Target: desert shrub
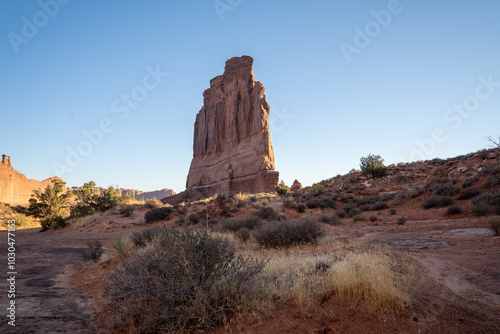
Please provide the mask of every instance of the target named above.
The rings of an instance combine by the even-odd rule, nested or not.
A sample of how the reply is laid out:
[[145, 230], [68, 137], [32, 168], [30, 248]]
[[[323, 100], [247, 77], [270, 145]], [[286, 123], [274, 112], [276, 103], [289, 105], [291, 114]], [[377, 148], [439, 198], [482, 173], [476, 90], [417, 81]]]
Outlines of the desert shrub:
[[113, 253], [114, 257], [120, 260], [122, 260], [126, 258], [130, 255], [131, 249], [131, 245], [128, 239], [125, 238], [120, 235], [114, 238], [112, 245]]
[[80, 253], [83, 259], [86, 260], [98, 261], [99, 260], [103, 253], [102, 244], [101, 242], [96, 240], [97, 241], [91, 241], [87, 242], [88, 250], [80, 250]]
[[120, 214], [124, 216], [125, 217], [131, 217], [133, 213], [134, 209], [134, 207], [132, 206], [126, 206], [120, 210]]
[[362, 157], [360, 160], [360, 168], [364, 175], [370, 175], [374, 178], [386, 176], [387, 168], [384, 164], [384, 159], [382, 159], [380, 155], [374, 155], [370, 154], [366, 157]]
[[372, 209], [372, 205], [368, 204], [362, 204], [364, 205], [360, 205], [358, 208], [362, 211], [371, 211]]
[[320, 223], [309, 219], [296, 219], [278, 222], [273, 222], [265, 225], [253, 233], [253, 237], [260, 246], [267, 247], [285, 247], [303, 244], [316, 243], [324, 234], [324, 230]]
[[397, 221], [397, 224], [400, 225], [404, 225], [406, 223], [406, 219], [405, 216], [401, 216]]
[[346, 196], [341, 196], [339, 200], [343, 203], [348, 203], [350, 201], [348, 197]]
[[408, 181], [407, 180], [405, 176], [401, 175], [397, 175], [395, 179], [396, 181], [396, 182], [400, 183], [404, 183]]
[[500, 192], [495, 195], [489, 194], [482, 194], [476, 197], [472, 200], [472, 204], [471, 211], [476, 214], [479, 215], [500, 214]]
[[263, 223], [261, 219], [255, 216], [249, 216], [247, 217], [239, 218], [225, 219], [221, 220], [215, 225], [214, 229], [219, 232], [236, 232], [244, 228], [249, 230], [253, 230], [260, 227]]
[[419, 189], [418, 191], [417, 189], [412, 191], [411, 191], [409, 195], [409, 199], [410, 198], [412, 199], [417, 197], [423, 194], [424, 192], [424, 191]]
[[195, 225], [199, 223], [200, 222], [200, 218], [196, 213], [192, 213], [186, 217], [182, 217], [177, 220], [176, 223], [177, 225], [182, 226]]
[[390, 210], [389, 208], [388, 214], [391, 215], [396, 215], [397, 211], [395, 208], [391, 208]]
[[259, 209], [259, 210], [252, 213], [255, 217], [256, 216], [261, 219], [266, 220], [273, 220], [277, 219], [279, 215], [273, 208], [269, 207], [263, 207]]
[[322, 204], [323, 208], [329, 208], [336, 209], [337, 207], [335, 200], [332, 196], [328, 195], [325, 195], [320, 198], [320, 199], [323, 203]]
[[236, 238], [237, 239], [245, 243], [248, 241], [251, 235], [251, 231], [248, 228], [244, 227], [240, 229], [234, 234]]
[[334, 214], [340, 218], [342, 218], [346, 217], [347, 213], [348, 212], [344, 209], [342, 208], [338, 210]]
[[374, 215], [372, 215], [369, 217], [369, 221], [372, 222], [374, 222], [378, 220], [378, 217]]
[[278, 195], [283, 195], [289, 192], [289, 187], [285, 184], [283, 180], [282, 180], [280, 184], [276, 187], [276, 191]]
[[366, 217], [362, 214], [357, 214], [352, 217], [352, 218], [354, 222], [361, 221], [365, 221], [366, 219]]
[[173, 212], [173, 208], [166, 206], [168, 207], [155, 208], [148, 211], [145, 215], [145, 219], [146, 223], [150, 224], [151, 223], [162, 220], [167, 220], [172, 212]]
[[349, 210], [347, 214], [350, 218], [352, 218], [357, 215], [361, 214], [362, 211], [360, 209], [356, 208], [353, 208]]
[[381, 201], [387, 202], [391, 200], [395, 197], [396, 194], [394, 193], [390, 193], [388, 194], [384, 194], [381, 199]]
[[376, 195], [372, 195], [359, 199], [358, 204], [361, 205], [373, 204], [381, 200], [381, 197]]
[[389, 208], [389, 207], [388, 203], [384, 202], [376, 202], [372, 207], [372, 209], [376, 211], [383, 210]]
[[479, 189], [472, 187], [468, 188], [466, 188], [462, 190], [459, 197], [457, 198], [460, 200], [464, 200], [473, 198], [481, 194], [481, 192]]
[[298, 205], [297, 203], [296, 210], [300, 213], [304, 213], [307, 207], [304, 203], [299, 203]]
[[45, 218], [40, 221], [42, 227], [41, 231], [45, 231], [51, 228], [55, 229], [56, 230], [62, 228], [66, 226], [66, 222], [65, 219], [60, 216], [52, 216]]
[[458, 204], [453, 204], [448, 207], [446, 211], [446, 214], [450, 215], [455, 214], [459, 214], [463, 211], [462, 210], [461, 206], [457, 205]]
[[313, 195], [317, 196], [321, 194], [325, 193], [326, 189], [324, 185], [320, 183], [318, 183], [313, 185], [312, 185], [310, 189], [309, 190]]
[[496, 236], [500, 235], [500, 217], [493, 217], [493, 218], [489, 220], [488, 225], [490, 229]]
[[329, 224], [330, 223], [330, 219], [331, 219], [329, 216], [325, 215], [321, 215], [318, 220], [320, 220], [318, 221], [325, 224]]
[[225, 239], [214, 236], [206, 231], [197, 232], [189, 230], [168, 230], [158, 236], [157, 242], [153, 243], [152, 247], [126, 260], [110, 279], [105, 291], [110, 302], [108, 307], [119, 314], [118, 330], [137, 333], [154, 333], [195, 332], [213, 328], [227, 322], [235, 314], [246, 309], [256, 289], [256, 280], [265, 263], [245, 258], [237, 254], [233, 246]]
[[448, 182], [448, 183], [441, 185], [440, 186], [436, 188], [435, 193], [436, 195], [445, 196], [452, 196], [456, 195], [461, 192], [461, 189], [458, 187], [454, 186], [452, 182]]
[[453, 200], [451, 197], [445, 196], [432, 196], [424, 201], [423, 206], [424, 209], [437, 208], [445, 207], [449, 206], [453, 204]]
[[151, 209], [158, 208], [163, 206], [163, 204], [160, 200], [152, 199], [146, 199], [144, 202], [144, 206], [149, 209]]
[[402, 204], [402, 200], [398, 199], [395, 199], [391, 201], [390, 204], [391, 206], [395, 206], [400, 205]]
[[156, 236], [164, 232], [165, 228], [162, 226], [156, 226], [151, 228], [145, 229], [139, 232], [133, 232], [131, 236], [131, 242], [137, 247], [144, 247], [148, 244], [151, 243]]
[[480, 179], [476, 176], [474, 177], [472, 177], [466, 178], [462, 184], [462, 188], [466, 188], [470, 187]]
[[317, 208], [319, 207], [324, 208], [323, 203], [319, 200], [315, 198], [308, 200], [305, 204], [308, 208], [312, 209]]
[[488, 177], [482, 186], [484, 188], [492, 188], [496, 187], [500, 185], [500, 177], [493, 175]]
[[330, 220], [328, 224], [331, 225], [332, 225], [336, 226], [341, 224], [341, 220], [340, 219], [337, 215], [334, 215], [330, 217]]

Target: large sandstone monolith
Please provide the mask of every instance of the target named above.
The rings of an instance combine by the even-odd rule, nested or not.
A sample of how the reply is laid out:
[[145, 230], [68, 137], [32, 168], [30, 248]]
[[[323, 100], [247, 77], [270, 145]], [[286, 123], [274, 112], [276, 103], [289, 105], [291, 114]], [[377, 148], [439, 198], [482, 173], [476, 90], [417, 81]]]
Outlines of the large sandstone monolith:
[[6, 203], [12, 205], [27, 205], [34, 189], [45, 189], [48, 185], [52, 185], [52, 180], [62, 180], [56, 177], [50, 178], [43, 181], [38, 181], [25, 178], [27, 177], [14, 169], [11, 164], [10, 157], [4, 154], [0, 163], [0, 203]]
[[275, 171], [274, 154], [270, 138], [269, 121], [270, 107], [266, 101], [264, 85], [255, 80], [252, 68], [253, 58], [249, 56], [230, 58], [226, 63], [224, 74], [213, 78], [210, 82], [210, 88], [204, 92], [204, 105], [196, 117], [194, 128], [193, 158], [191, 164], [186, 185], [187, 190], [196, 190], [212, 194], [216, 193], [223, 194], [273, 192], [278, 183], [279, 173]]

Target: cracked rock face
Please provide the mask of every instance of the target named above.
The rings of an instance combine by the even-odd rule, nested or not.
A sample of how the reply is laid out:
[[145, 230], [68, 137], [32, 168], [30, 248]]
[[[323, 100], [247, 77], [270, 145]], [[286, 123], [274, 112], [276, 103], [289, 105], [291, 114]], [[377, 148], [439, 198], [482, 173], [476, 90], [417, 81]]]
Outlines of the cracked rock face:
[[224, 74], [213, 78], [210, 82], [210, 88], [204, 92], [204, 105], [196, 117], [194, 128], [193, 158], [187, 179], [186, 188], [201, 190], [211, 193], [243, 193], [274, 192], [278, 183], [279, 173], [275, 171], [274, 154], [270, 138], [269, 123], [269, 117], [270, 107], [266, 101], [264, 85], [255, 80], [252, 68], [253, 58], [248, 56], [230, 58], [226, 63]]

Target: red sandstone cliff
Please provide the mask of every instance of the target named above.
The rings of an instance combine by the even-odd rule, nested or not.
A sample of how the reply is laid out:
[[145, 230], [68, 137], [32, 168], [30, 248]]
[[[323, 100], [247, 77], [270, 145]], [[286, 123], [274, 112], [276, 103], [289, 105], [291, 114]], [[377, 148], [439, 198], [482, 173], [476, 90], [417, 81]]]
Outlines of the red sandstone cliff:
[[26, 178], [26, 176], [20, 173], [12, 167], [10, 157], [4, 154], [1, 162], [0, 163], [0, 203], [6, 203], [12, 205], [25, 205], [29, 203], [33, 190], [38, 189], [45, 188], [49, 185], [52, 185], [52, 180], [56, 179], [61, 180], [60, 178], [56, 177], [50, 178], [43, 181], [38, 181]]

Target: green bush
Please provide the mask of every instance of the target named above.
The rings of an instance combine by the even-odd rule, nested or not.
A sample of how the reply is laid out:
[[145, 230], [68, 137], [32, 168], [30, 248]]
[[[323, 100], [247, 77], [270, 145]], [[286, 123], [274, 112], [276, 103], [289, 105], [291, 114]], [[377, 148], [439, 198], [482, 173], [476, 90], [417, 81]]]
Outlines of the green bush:
[[245, 311], [250, 299], [257, 291], [257, 277], [264, 267], [264, 263], [245, 258], [237, 254], [233, 246], [225, 239], [214, 236], [206, 231], [197, 232], [190, 230], [168, 230], [158, 236], [157, 241], [144, 251], [129, 258], [116, 271], [110, 279], [105, 291], [110, 301], [109, 308], [118, 314], [117, 329], [121, 332], [148, 333], [197, 332], [214, 328], [228, 322], [234, 314]]
[[326, 224], [329, 224], [331, 219], [329, 216], [325, 215], [321, 215], [319, 219], [319, 222]]
[[269, 223], [253, 232], [253, 237], [260, 246], [267, 247], [285, 247], [309, 243], [314, 244], [324, 235], [324, 230], [320, 223], [307, 219], [295, 219], [285, 221]]
[[86, 260], [98, 261], [102, 255], [103, 253], [102, 244], [101, 242], [96, 240], [97, 241], [91, 241], [87, 242], [88, 250], [80, 250], [80, 253], [83, 259]]
[[403, 225], [406, 223], [406, 219], [405, 216], [402, 216], [398, 219], [397, 224], [399, 225]]
[[70, 191], [64, 192], [64, 182], [57, 180], [52, 180], [53, 186], [48, 185], [43, 191], [38, 189], [34, 190], [29, 201], [30, 205], [29, 204], [28, 212], [34, 216], [43, 218], [41, 221], [42, 231], [45, 231], [52, 227], [56, 229], [64, 227], [65, 223], [63, 216], [67, 208], [69, 200], [72, 194]]
[[276, 191], [278, 195], [283, 195], [289, 192], [289, 187], [285, 184], [283, 180], [282, 180], [278, 186], [276, 187]]
[[147, 224], [162, 220], [166, 220], [169, 219], [170, 215], [173, 211], [173, 207], [166, 207], [156, 208], [152, 209], [145, 214], [145, 220]]
[[352, 218], [357, 215], [361, 214], [363, 212], [359, 209], [357, 208], [353, 208], [349, 210], [347, 214], [350, 218]]
[[362, 157], [360, 160], [360, 168], [364, 175], [370, 175], [374, 178], [382, 177], [386, 175], [387, 168], [384, 164], [384, 159], [382, 159], [380, 155], [374, 155], [370, 154], [366, 157]]
[[91, 181], [84, 184], [81, 188], [74, 191], [73, 192], [76, 198], [74, 203], [71, 207], [71, 217], [79, 217], [91, 214], [91, 213], [99, 211], [105, 211], [110, 209], [124, 199], [119, 190], [112, 187], [110, 187], [102, 192], [95, 188], [96, 184], [92, 181]]
[[55, 230], [66, 227], [66, 222], [64, 218], [60, 216], [51, 216], [41, 220], [41, 227], [42, 227], [41, 231], [45, 231], [51, 228], [55, 229]]
[[372, 215], [369, 217], [369, 221], [372, 222], [374, 222], [378, 220], [378, 217], [374, 215]]
[[451, 197], [447, 196], [432, 196], [424, 201], [423, 206], [424, 209], [437, 208], [445, 207], [449, 206], [453, 204], [453, 200]]

